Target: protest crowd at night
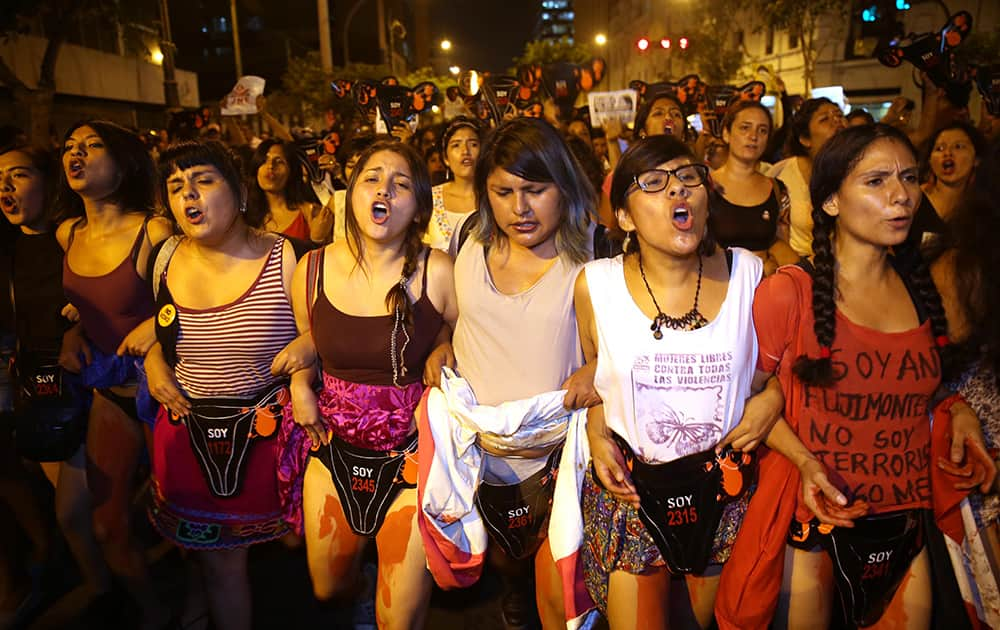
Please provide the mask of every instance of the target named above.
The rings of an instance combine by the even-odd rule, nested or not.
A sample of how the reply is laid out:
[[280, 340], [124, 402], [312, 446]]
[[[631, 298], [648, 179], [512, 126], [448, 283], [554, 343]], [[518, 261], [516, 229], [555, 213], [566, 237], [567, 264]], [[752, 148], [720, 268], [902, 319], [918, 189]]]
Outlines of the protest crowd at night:
[[663, 0], [513, 0], [507, 3], [418, 0], [256, 2], [13, 0], [0, 21], [0, 629], [135, 628], [141, 630], [315, 628], [635, 629], [1000, 628], [1000, 175], [1000, 4], [982, 0]]

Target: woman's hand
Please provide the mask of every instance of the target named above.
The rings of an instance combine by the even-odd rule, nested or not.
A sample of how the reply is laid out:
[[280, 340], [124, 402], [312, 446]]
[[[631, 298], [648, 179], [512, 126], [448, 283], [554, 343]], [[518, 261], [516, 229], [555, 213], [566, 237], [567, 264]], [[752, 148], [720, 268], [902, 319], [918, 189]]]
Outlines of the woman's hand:
[[89, 343], [84, 334], [82, 324], [78, 324], [64, 332], [59, 358], [59, 365], [68, 371], [74, 373], [80, 373], [84, 367], [88, 366], [93, 361]]
[[868, 504], [862, 501], [856, 501], [849, 504], [847, 497], [834, 486], [829, 480], [822, 464], [816, 458], [808, 458], [799, 465], [801, 479], [803, 502], [822, 523], [843, 527], [853, 527], [853, 520], [866, 515], [869, 509]]
[[318, 407], [318, 398], [310, 383], [311, 372], [308, 377], [301, 377], [307, 372], [301, 371], [293, 377], [290, 389], [292, 400], [294, 421], [301, 426], [310, 439], [314, 450], [321, 445], [327, 445], [329, 441]]
[[950, 462], [939, 457], [938, 466], [947, 473], [964, 478], [955, 483], [955, 488], [962, 490], [977, 488], [984, 494], [990, 491], [997, 476], [996, 463], [989, 454], [983, 438], [980, 420], [972, 409], [965, 402], [959, 401], [950, 406], [951, 420], [951, 437]]
[[616, 141], [622, 134], [622, 123], [618, 118], [610, 117], [604, 121], [603, 126], [608, 142]]
[[311, 333], [307, 332], [298, 336], [276, 355], [271, 365], [271, 373], [276, 376], [284, 375], [289, 376], [298, 371], [313, 366], [316, 359], [316, 351]]
[[410, 127], [406, 122], [400, 122], [395, 125], [389, 133], [403, 143], [408, 144], [413, 135], [413, 132]]
[[71, 322], [76, 323], [80, 321], [80, 314], [77, 308], [71, 303], [67, 303], [61, 310], [61, 315], [66, 319]]
[[425, 366], [423, 380], [424, 384], [429, 387], [440, 387], [441, 373], [443, 367], [455, 368], [456, 362], [453, 348], [451, 342], [443, 342], [438, 345], [428, 356], [425, 362]]
[[596, 359], [587, 363], [567, 378], [559, 388], [567, 391], [563, 404], [566, 409], [590, 408], [603, 402], [594, 386], [594, 380], [597, 363]]
[[587, 433], [591, 456], [596, 476], [605, 489], [618, 500], [638, 508], [639, 504], [639, 497], [632, 481], [621, 450], [611, 437], [604, 424], [602, 407], [592, 407], [588, 412]]
[[173, 369], [168, 365], [163, 356], [161, 347], [157, 342], [148, 350], [143, 364], [146, 374], [149, 391], [151, 396], [165, 407], [176, 417], [185, 417], [191, 412], [191, 402], [185, 397], [178, 383]]
[[145, 356], [156, 341], [155, 321], [154, 318], [150, 318], [145, 321], [134, 328], [123, 340], [116, 351], [117, 355], [122, 356], [126, 354], [134, 356]]
[[765, 388], [759, 393], [746, 400], [742, 417], [740, 421], [724, 438], [715, 449], [718, 453], [727, 445], [738, 451], [751, 451], [766, 440], [771, 430], [781, 417], [784, 406], [784, 397], [777, 379], [772, 377]]

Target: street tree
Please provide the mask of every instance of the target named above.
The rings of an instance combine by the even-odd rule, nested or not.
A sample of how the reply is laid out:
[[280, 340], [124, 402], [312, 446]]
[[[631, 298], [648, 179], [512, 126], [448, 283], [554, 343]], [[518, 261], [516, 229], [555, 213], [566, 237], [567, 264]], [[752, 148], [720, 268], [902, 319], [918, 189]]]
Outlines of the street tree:
[[703, 17], [696, 25], [692, 35], [689, 55], [696, 66], [700, 78], [710, 84], [723, 84], [737, 81], [740, 69], [743, 65], [746, 54], [746, 50], [740, 35], [743, 27], [739, 17], [740, 10], [745, 3], [741, 0], [704, 0], [704, 10], [700, 12]]
[[100, 0], [7, 0], [0, 4], [0, 37], [6, 43], [28, 32], [33, 21], [41, 20], [46, 26], [47, 43], [42, 59], [36, 84], [31, 86], [16, 75], [14, 70], [0, 53], [0, 81], [12, 90], [15, 106], [15, 124], [26, 132], [29, 141], [44, 146], [48, 144], [52, 107], [55, 91], [55, 66], [62, 46], [74, 21], [83, 11], [99, 9], [101, 4]]
[[527, 42], [521, 56], [514, 59], [515, 69], [520, 66], [537, 64], [542, 65], [559, 62], [566, 62], [584, 64], [594, 57], [593, 49], [587, 44], [570, 41], [567, 37], [557, 40], [537, 40]]
[[851, 3], [840, 0], [749, 0], [744, 4], [751, 12], [763, 18], [763, 25], [758, 31], [766, 29], [783, 30], [798, 37], [803, 66], [804, 93], [808, 94], [814, 86], [816, 61], [828, 46], [838, 46], [842, 41], [841, 33], [829, 33], [821, 34], [820, 28], [824, 23], [831, 26], [836, 30], [841, 29], [846, 25]]

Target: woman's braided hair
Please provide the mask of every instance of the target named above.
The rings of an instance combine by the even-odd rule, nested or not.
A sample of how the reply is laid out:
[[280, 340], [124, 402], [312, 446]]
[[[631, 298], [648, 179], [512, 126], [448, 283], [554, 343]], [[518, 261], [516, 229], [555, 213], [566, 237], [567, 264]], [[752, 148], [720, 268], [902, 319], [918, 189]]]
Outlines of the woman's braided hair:
[[[815, 157], [810, 184], [810, 195], [812, 204], [813, 236], [812, 304], [814, 319], [814, 333], [820, 347], [820, 356], [816, 358], [803, 354], [796, 359], [792, 370], [804, 384], [825, 387], [830, 386], [836, 381], [831, 354], [836, 334], [836, 260], [832, 238], [836, 228], [836, 218], [824, 211], [823, 206], [838, 189], [874, 142], [883, 139], [899, 143], [916, 156], [916, 152], [906, 135], [894, 127], [877, 124], [850, 128], [839, 133], [825, 144]], [[947, 340], [948, 326], [940, 296], [931, 278], [928, 266], [913, 244], [904, 243], [894, 247], [898, 271], [905, 278], [930, 322], [944, 375], [950, 374], [955, 361], [954, 350]]]

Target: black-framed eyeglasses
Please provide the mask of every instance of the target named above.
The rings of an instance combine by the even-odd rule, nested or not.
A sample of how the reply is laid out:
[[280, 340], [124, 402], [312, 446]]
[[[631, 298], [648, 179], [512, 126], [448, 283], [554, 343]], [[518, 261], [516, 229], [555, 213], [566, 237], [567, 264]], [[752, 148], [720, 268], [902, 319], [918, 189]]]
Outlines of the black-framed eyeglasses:
[[694, 188], [703, 185], [707, 180], [709, 168], [702, 164], [688, 164], [672, 170], [666, 169], [653, 169], [640, 173], [633, 178], [634, 184], [645, 193], [655, 193], [664, 190], [668, 185], [671, 176], [675, 177], [686, 187]]

